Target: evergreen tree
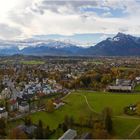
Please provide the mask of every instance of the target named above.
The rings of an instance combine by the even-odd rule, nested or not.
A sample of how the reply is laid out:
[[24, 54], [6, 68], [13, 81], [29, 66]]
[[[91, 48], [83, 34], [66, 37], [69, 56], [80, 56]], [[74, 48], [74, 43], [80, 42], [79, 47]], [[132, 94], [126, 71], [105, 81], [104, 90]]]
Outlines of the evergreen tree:
[[43, 131], [43, 125], [41, 120], [39, 120], [38, 125], [36, 131], [36, 139], [43, 139], [44, 138]]

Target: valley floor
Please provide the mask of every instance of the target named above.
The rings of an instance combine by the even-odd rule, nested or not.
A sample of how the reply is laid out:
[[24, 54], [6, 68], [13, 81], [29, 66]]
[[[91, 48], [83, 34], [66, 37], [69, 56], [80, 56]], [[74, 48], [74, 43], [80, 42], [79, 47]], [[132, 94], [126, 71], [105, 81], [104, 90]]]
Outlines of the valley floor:
[[140, 138], [138, 131], [140, 130], [140, 117], [138, 116], [130, 116], [124, 115], [123, 110], [124, 107], [131, 104], [134, 104], [140, 101], [140, 94], [130, 93], [132, 94], [122, 93], [114, 93], [87, 91], [74, 91], [68, 95], [64, 98], [63, 99], [66, 104], [62, 107], [52, 113], [49, 113], [42, 111], [31, 114], [31, 118], [34, 123], [37, 123], [40, 119], [45, 125], [49, 125], [51, 129], [53, 129], [57, 128], [59, 124], [63, 122], [64, 118], [66, 115], [73, 116], [76, 121], [78, 121], [79, 117], [82, 116], [85, 118], [90, 116], [91, 114], [96, 118], [98, 114], [100, 114], [105, 107], [110, 107], [113, 111], [113, 124], [115, 136], [115, 138]]
[[77, 92], [73, 92], [69, 97], [67, 100], [70, 101], [68, 100], [74, 101], [79, 98], [79, 96], [83, 97], [84, 100], [85, 98], [85, 102], [90, 111], [98, 114], [99, 112], [100, 114], [103, 109], [103, 108], [108, 107], [112, 108], [113, 112], [113, 123], [115, 134], [117, 138], [135, 138], [133, 137], [139, 138], [138, 133], [137, 133], [140, 129], [140, 117], [136, 116], [132, 117], [130, 116], [124, 115], [123, 110], [124, 107], [130, 104], [134, 104], [140, 101], [140, 94], [130, 93], [132, 94], [122, 93], [112, 93], [94, 92], [87, 92], [79, 91]]

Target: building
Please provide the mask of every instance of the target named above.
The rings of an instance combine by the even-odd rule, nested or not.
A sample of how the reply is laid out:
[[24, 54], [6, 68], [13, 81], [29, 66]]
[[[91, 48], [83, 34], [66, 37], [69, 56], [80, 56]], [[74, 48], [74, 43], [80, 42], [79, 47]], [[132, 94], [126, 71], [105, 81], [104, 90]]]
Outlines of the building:
[[116, 83], [113, 85], [109, 85], [107, 88], [108, 91], [115, 92], [132, 92], [132, 91], [134, 88], [134, 82], [131, 80], [120, 79], [116, 79]]
[[26, 134], [30, 137], [28, 138], [32, 138], [33, 134], [34, 134], [36, 129], [37, 129], [37, 126], [33, 125], [25, 126], [27, 125], [19, 125], [17, 128], [21, 130]]
[[76, 138], [77, 134], [76, 130], [69, 129], [58, 139], [60, 140], [64, 140], [62, 139], [67, 140], [65, 139], [71, 140], [75, 138]]
[[9, 101], [10, 107], [9, 109], [11, 110], [9, 111], [13, 111], [18, 109], [18, 103], [16, 99], [13, 99]]
[[135, 80], [136, 84], [140, 84], [140, 77], [136, 77]]
[[29, 110], [29, 104], [26, 102], [21, 102], [19, 105], [19, 111], [22, 112], [28, 112]]
[[56, 109], [60, 108], [60, 107], [65, 105], [65, 103], [64, 103], [60, 100], [55, 100], [53, 104], [54, 104], [55, 108]]
[[8, 112], [4, 109], [6, 108], [0, 108], [0, 118], [7, 118], [8, 116]]

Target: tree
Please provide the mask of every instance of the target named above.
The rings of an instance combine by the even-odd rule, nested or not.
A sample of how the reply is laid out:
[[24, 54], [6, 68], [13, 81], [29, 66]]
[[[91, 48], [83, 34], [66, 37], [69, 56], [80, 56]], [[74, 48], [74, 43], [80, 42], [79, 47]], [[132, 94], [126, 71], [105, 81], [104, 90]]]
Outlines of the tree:
[[6, 120], [3, 118], [1, 118], [0, 121], [0, 135], [1, 137], [6, 136]]
[[45, 129], [45, 131], [44, 138], [47, 139], [49, 138], [51, 131], [49, 126], [48, 125]]
[[108, 134], [106, 130], [104, 129], [96, 129], [94, 132], [93, 138], [96, 139], [107, 139], [108, 138]]
[[51, 99], [49, 100], [48, 101], [46, 105], [46, 111], [49, 112], [53, 112], [54, 110], [54, 105], [52, 100]]
[[87, 125], [88, 127], [92, 127], [93, 125], [93, 115], [91, 113], [88, 117], [87, 121]]
[[103, 84], [107, 84], [111, 82], [111, 75], [109, 74], [105, 74], [102, 76], [101, 83]]
[[64, 118], [64, 122], [68, 127], [69, 125], [69, 116], [67, 114]]
[[80, 125], [84, 125], [85, 121], [85, 117], [82, 113], [79, 117], [79, 121]]
[[69, 124], [71, 128], [74, 123], [74, 118], [71, 116], [69, 119]]
[[36, 139], [43, 139], [44, 138], [43, 131], [43, 125], [41, 119], [40, 121], [39, 119], [38, 124], [36, 131]]
[[105, 108], [103, 111], [103, 118], [105, 129], [109, 132], [107, 133], [111, 133], [113, 129], [112, 118], [112, 110], [109, 108]]
[[104, 126], [102, 122], [96, 122], [94, 125], [94, 127], [91, 134], [92, 134], [92, 138], [95, 139], [107, 139], [109, 135], [108, 136], [108, 132], [104, 129]]
[[67, 124], [63, 123], [62, 126], [63, 132], [65, 132], [69, 129], [68, 128]]
[[107, 115], [105, 119], [105, 127], [108, 132], [111, 133], [113, 128], [112, 124], [112, 120], [110, 115]]
[[140, 114], [140, 103], [137, 104], [136, 112], [139, 116]]
[[27, 102], [28, 102], [29, 106], [29, 113], [31, 110], [31, 99], [29, 98]]
[[12, 139], [27, 139], [27, 135], [20, 129], [18, 128], [14, 128], [10, 133], [10, 134], [9, 138]]
[[32, 124], [32, 120], [31, 120], [30, 116], [26, 116], [28, 117], [25, 117], [24, 122], [26, 126], [30, 126]]

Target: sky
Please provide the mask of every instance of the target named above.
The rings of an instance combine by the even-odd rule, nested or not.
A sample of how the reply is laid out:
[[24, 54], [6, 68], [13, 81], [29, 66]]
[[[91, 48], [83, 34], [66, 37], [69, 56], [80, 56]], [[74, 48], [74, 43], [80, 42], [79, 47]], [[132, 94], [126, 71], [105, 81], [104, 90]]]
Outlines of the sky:
[[0, 39], [13, 40], [29, 38], [34, 37], [45, 37], [48, 39], [69, 39], [74, 41], [85, 42], [97, 42], [103, 39], [121, 32], [128, 34], [136, 35], [140, 35], [140, 0], [0, 0]]

